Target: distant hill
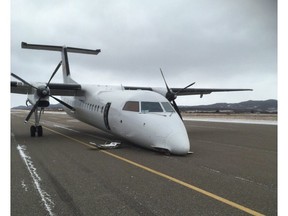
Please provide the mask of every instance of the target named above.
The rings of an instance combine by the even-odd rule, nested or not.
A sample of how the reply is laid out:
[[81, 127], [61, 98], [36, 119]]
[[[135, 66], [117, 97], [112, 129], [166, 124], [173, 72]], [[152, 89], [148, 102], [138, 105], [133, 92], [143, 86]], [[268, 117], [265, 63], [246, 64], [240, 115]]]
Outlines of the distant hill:
[[[63, 106], [62, 105], [58, 103], [59, 104], [50, 104], [49, 107], [45, 108], [45, 110], [55, 110], [59, 111], [63, 110]], [[12, 109], [28, 110], [31, 110], [32, 106], [32, 105], [27, 106], [29, 107], [22, 105], [21, 106], [13, 107]]]
[[183, 106], [179, 107], [181, 111], [188, 112], [237, 112], [235, 113], [244, 112], [248, 112], [257, 113], [255, 112], [262, 113], [277, 113], [277, 100], [270, 99], [270, 100], [261, 101], [257, 101], [251, 100], [238, 103], [218, 103], [209, 105], [189, 106]]
[[[258, 101], [251, 100], [238, 103], [217, 103], [209, 105], [189, 106], [179, 106], [180, 110], [183, 112], [228, 112], [241, 113], [245, 112], [254, 113], [277, 113], [277, 100], [274, 100], [270, 99], [272, 100]], [[60, 104], [52, 104], [48, 107], [44, 109], [47, 110], [55, 110], [59, 111], [63, 110], [63, 106]], [[17, 107], [13, 107], [12, 109], [30, 110], [33, 106], [19, 106]]]

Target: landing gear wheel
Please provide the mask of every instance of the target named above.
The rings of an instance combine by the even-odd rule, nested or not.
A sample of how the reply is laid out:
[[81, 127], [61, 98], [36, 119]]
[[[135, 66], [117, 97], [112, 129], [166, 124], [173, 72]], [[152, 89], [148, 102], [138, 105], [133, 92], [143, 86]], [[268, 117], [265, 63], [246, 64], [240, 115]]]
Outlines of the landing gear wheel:
[[40, 126], [36, 126], [32, 125], [30, 128], [30, 133], [31, 137], [35, 137], [36, 133], [37, 133], [38, 136], [41, 137], [43, 136], [43, 129], [41, 125]]
[[43, 130], [42, 126], [37, 126], [37, 133], [39, 137], [42, 137], [43, 135]]
[[36, 128], [33, 124], [30, 128], [30, 133], [31, 137], [35, 137], [36, 132]]

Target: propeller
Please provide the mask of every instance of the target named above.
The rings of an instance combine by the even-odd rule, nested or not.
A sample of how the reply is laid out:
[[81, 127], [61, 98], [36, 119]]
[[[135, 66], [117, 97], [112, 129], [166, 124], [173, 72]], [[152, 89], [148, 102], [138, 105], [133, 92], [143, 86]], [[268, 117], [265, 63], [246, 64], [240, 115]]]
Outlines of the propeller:
[[74, 111], [75, 109], [71, 106], [63, 101], [57, 98], [50, 93], [49, 85], [51, 81], [57, 72], [60, 67], [62, 63], [62, 61], [60, 61], [56, 67], [49, 80], [46, 85], [36, 87], [31, 84], [20, 77], [13, 73], [11, 73], [11, 76], [21, 81], [32, 88], [36, 89], [37, 94], [39, 98], [34, 105], [27, 116], [25, 120], [25, 123], [27, 123], [32, 115], [38, 107], [41, 100], [42, 99], [48, 96], [52, 97], [54, 99], [71, 110]]
[[160, 71], [166, 87], [167, 91], [166, 96], [165, 94], [166, 99], [170, 102], [178, 114], [181, 119], [182, 119], [182, 117], [178, 106], [175, 100], [176, 100], [177, 96], [177, 94], [178, 94], [191, 86], [195, 84], [195, 82], [192, 83], [183, 88], [176, 92], [173, 92], [169, 87], [167, 83], [161, 68], [160, 67]]

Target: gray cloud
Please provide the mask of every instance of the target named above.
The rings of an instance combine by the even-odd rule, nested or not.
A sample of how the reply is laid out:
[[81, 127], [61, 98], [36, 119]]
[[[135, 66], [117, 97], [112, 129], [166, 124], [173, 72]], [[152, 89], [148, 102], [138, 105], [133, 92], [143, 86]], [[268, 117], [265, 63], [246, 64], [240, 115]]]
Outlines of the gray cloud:
[[[215, 94], [204, 97], [201, 101], [196, 97], [186, 97], [179, 99], [179, 103], [193, 104], [219, 102], [236, 102], [247, 99], [268, 99], [277, 97], [277, 2], [269, 0], [215, 0], [193, 1], [189, 0], [151, 1], [106, 1], [97, 0], [75, 1], [29, 1], [11, 0], [11, 67], [12, 71], [27, 80], [36, 81], [47, 81], [60, 59], [60, 53], [20, 49], [21, 40], [30, 43], [73, 46], [93, 49], [101, 48], [103, 52], [96, 56], [89, 56], [73, 54], [69, 54], [72, 73], [73, 78], [84, 83], [164, 86], [160, 75], [159, 66], [163, 69], [171, 87], [184, 86], [196, 80], [196, 87], [231, 88], [253, 88], [255, 92]], [[60, 72], [55, 78], [54, 82], [61, 82]]]

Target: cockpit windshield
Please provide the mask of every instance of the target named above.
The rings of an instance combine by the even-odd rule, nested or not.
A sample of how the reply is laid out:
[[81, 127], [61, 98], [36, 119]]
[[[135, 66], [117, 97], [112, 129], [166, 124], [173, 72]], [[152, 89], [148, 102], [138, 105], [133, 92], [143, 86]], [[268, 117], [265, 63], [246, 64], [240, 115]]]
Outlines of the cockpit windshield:
[[161, 103], [164, 108], [166, 112], [174, 112], [174, 110], [172, 106], [171, 107], [171, 103], [167, 102], [161, 102]]
[[[122, 110], [136, 112], [140, 112], [140, 108], [142, 113], [157, 112], [155, 113], [164, 112], [174, 112], [174, 110], [170, 103], [168, 102], [156, 102], [144, 101], [140, 102], [136, 101], [127, 101], [124, 106]], [[140, 104], [141, 105], [141, 109], [140, 106]]]
[[139, 112], [139, 102], [137, 101], [130, 101], [126, 102], [123, 108], [123, 110], [137, 112]]
[[152, 112], [163, 112], [163, 110], [159, 102], [141, 102], [141, 112], [145, 113]]

